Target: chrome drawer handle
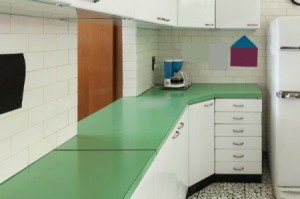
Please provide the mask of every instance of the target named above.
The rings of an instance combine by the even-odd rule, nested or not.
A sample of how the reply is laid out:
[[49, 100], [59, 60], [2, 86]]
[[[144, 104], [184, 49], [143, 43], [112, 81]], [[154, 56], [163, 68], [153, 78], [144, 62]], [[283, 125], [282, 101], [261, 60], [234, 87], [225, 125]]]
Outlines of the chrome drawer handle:
[[245, 156], [243, 155], [233, 155], [234, 158], [243, 158]]
[[179, 131], [175, 131], [177, 132], [173, 135], [172, 139], [176, 139], [180, 134], [180, 132]]
[[244, 104], [233, 104], [233, 107], [240, 107], [238, 108], [244, 107]]
[[243, 171], [244, 169], [244, 167], [234, 167], [233, 169], [237, 171]]
[[165, 19], [166, 22], [169, 22], [171, 20], [169, 19]]
[[258, 26], [258, 24], [247, 24], [248, 27], [254, 27]]
[[243, 117], [233, 117], [234, 120], [243, 120], [245, 118]]
[[236, 133], [243, 133], [245, 131], [242, 129], [233, 129], [233, 132]]
[[233, 145], [241, 146], [244, 145], [244, 142], [233, 142]]
[[211, 103], [209, 104], [205, 104], [204, 107], [209, 107], [213, 105], [215, 103]]
[[214, 24], [210, 24], [206, 23], [205, 26], [214, 26]]
[[165, 19], [161, 17], [157, 17], [157, 20], [163, 20]]
[[184, 127], [184, 123], [182, 122], [181, 122], [179, 127], [178, 128], [179, 130], [183, 128]]

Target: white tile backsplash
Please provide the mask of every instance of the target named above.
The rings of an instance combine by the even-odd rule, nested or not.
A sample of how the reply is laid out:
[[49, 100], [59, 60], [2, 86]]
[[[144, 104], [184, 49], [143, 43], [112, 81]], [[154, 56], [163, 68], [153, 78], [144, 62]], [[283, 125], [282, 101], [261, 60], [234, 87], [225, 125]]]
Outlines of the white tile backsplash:
[[152, 29], [146, 29], [137, 27], [136, 22], [128, 20], [123, 20], [123, 96], [136, 96], [151, 88], [152, 84], [153, 75], [152, 68], [152, 56], [156, 56], [157, 61], [158, 59], [158, 30]]
[[38, 106], [34, 108], [29, 111], [29, 116], [30, 126], [32, 126], [50, 118], [55, 116], [57, 111], [56, 110], [56, 101], [54, 101], [52, 102]]
[[[77, 26], [77, 22], [69, 22], [56, 20], [0, 14], [0, 54], [17, 53], [24, 53], [26, 65], [26, 77], [22, 108], [0, 115], [0, 184], [4, 181], [54, 149], [57, 145], [59, 131], [59, 144], [63, 143], [73, 136], [77, 134]], [[24, 7], [19, 5], [12, 4], [12, 11], [22, 11], [22, 9], [31, 9], [29, 6]], [[10, 10], [10, 6], [0, 1], [0, 11], [6, 7]], [[43, 14], [42, 10], [41, 13], [32, 13], [37, 15]]]
[[69, 54], [68, 50], [62, 50], [60, 51], [53, 51], [45, 52], [44, 55], [44, 66], [47, 67], [51, 67], [67, 65], [69, 62]]
[[26, 69], [27, 73], [29, 71], [39, 70], [43, 68], [44, 66], [44, 56], [43, 52], [38, 52], [34, 53], [24, 53], [24, 55], [26, 63]]
[[7, 139], [0, 141], [0, 162], [10, 157], [11, 155], [11, 140], [12, 139], [8, 138]]
[[51, 19], [44, 19], [44, 33], [47, 34], [68, 34], [69, 28], [69, 23], [66, 21]]
[[1, 46], [0, 48], [0, 52], [1, 54], [18, 53], [24, 53], [28, 52], [29, 48], [28, 47], [28, 34], [1, 34], [0, 41]]
[[[11, 17], [10, 15], [0, 14], [0, 33], [10, 33], [10, 27], [11, 29], [10, 24]], [[0, 8], [1, 10], [1, 6], [0, 4]]]
[[[69, 112], [65, 112], [57, 116], [55, 116], [55, 117], [45, 121], [44, 124], [44, 137], [49, 137], [47, 136], [51, 135], [61, 129], [68, 126], [69, 122]], [[75, 117], [73, 116], [78, 114], [76, 113], [75, 115], [73, 111], [73, 113], [74, 115], [71, 116]]]
[[67, 127], [58, 131], [57, 134], [57, 146], [59, 146], [76, 135], [77, 124], [76, 122], [72, 124], [71, 124]]
[[[44, 88], [44, 101], [47, 102], [62, 98], [63, 97], [67, 95], [68, 95], [68, 81], [62, 81], [64, 82], [59, 82], [51, 85]], [[77, 82], [77, 79], [74, 80]]]
[[30, 164], [31, 164], [45, 155], [51, 151], [56, 148], [57, 139], [57, 135], [55, 134], [52, 135], [47, 137], [40, 142], [33, 145], [28, 149], [29, 155], [28, 159], [29, 163]]
[[23, 151], [15, 155], [4, 161], [0, 162], [0, 183], [1, 183], [8, 179], [23, 169], [28, 166], [28, 150], [23, 150]]
[[17, 133], [28, 128], [29, 126], [29, 115], [27, 111], [26, 111], [24, 112], [23, 112], [6, 117], [5, 118], [0, 120], [1, 133], [0, 134], [0, 140], [2, 140], [12, 136]]
[[45, 19], [32, 17], [16, 16], [12, 15], [11, 18], [11, 33], [19, 33], [42, 34], [43, 32], [43, 20]]
[[24, 131], [16, 134], [11, 138], [12, 140], [12, 153], [13, 155], [23, 150], [36, 143], [41, 141], [43, 138], [43, 124], [41, 123]]

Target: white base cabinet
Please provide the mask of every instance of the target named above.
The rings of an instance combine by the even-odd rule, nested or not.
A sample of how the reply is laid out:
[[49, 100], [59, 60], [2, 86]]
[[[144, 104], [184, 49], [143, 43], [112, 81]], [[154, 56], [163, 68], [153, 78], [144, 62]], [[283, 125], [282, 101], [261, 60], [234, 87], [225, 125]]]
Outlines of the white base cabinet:
[[133, 194], [131, 198], [134, 199], [184, 199], [186, 196], [188, 185], [188, 110], [186, 110], [177, 124], [165, 142], [163, 146], [158, 153], [150, 167], [140, 183]]
[[195, 104], [189, 106], [189, 186], [191, 186], [214, 174], [214, 100], [204, 102]]
[[262, 172], [262, 148], [261, 125], [262, 103], [262, 99], [216, 99], [215, 111], [216, 109], [215, 121], [215, 174], [238, 174], [242, 175], [247, 174], [251, 174], [260, 175]]

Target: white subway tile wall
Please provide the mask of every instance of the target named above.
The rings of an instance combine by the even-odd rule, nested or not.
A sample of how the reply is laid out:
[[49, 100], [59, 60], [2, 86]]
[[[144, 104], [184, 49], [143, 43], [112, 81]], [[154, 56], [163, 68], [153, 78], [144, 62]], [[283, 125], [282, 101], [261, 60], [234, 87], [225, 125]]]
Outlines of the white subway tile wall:
[[123, 96], [137, 96], [149, 89], [152, 85], [153, 81], [153, 72], [151, 68], [152, 62], [152, 56], [155, 56], [158, 62], [158, 29], [146, 29], [137, 27], [136, 21], [123, 20]]
[[[156, 30], [144, 29], [139, 28], [135, 22], [127, 20], [123, 22], [123, 46], [124, 72], [123, 76], [124, 86], [124, 96], [136, 96], [140, 94], [151, 87], [150, 79], [162, 83], [163, 77], [163, 68], [162, 66], [163, 60], [173, 58], [181, 58], [182, 54], [182, 42], [199, 42], [204, 41], [214, 43], [218, 42], [225, 43], [230, 46], [243, 35], [248, 36], [257, 46], [259, 50], [258, 63], [258, 67], [253, 68], [247, 67], [231, 67], [227, 70], [208, 70], [208, 62], [188, 63], [187, 61], [184, 65], [184, 70], [191, 76], [194, 83], [258, 83], [263, 91], [263, 149], [267, 151], [267, 127], [266, 123], [267, 119], [267, 107], [268, 95], [266, 90], [267, 80], [267, 31], [270, 21], [279, 16], [300, 16], [300, 7], [295, 5], [289, 0], [261, 0], [261, 28], [254, 30], [211, 30], [199, 29], [165, 28], [158, 30], [158, 42], [157, 39], [157, 34]], [[154, 79], [149, 64], [151, 60], [150, 54], [155, 55], [157, 42], [158, 46], [159, 69], [154, 74]]]
[[[11, 112], [0, 115], [0, 184], [54, 149], [58, 146], [77, 134], [77, 29], [77, 23], [56, 20], [0, 14], [0, 54], [20, 53], [24, 53], [26, 64], [26, 75], [25, 88], [22, 108]], [[19, 9], [18, 6], [11, 6], [8, 4], [6, 9]]]

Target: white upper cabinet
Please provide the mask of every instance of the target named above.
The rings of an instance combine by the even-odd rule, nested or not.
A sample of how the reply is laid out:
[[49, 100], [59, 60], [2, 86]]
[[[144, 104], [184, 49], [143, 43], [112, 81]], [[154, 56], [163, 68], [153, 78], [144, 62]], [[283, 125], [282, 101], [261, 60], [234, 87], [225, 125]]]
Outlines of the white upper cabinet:
[[136, 0], [135, 3], [135, 19], [144, 21], [149, 22], [151, 22], [159, 24], [163, 24], [173, 26], [177, 26], [177, 1], [173, 0]]
[[97, 2], [94, 2], [94, 0], [73, 0], [71, 6], [82, 9], [98, 12], [103, 13], [125, 17], [134, 18], [134, 0], [101, 0]]
[[216, 0], [216, 28], [231, 29], [255, 29], [260, 27], [260, 0]]
[[201, 28], [215, 28], [215, 1], [217, 0], [178, 0], [178, 27], [182, 27]]

